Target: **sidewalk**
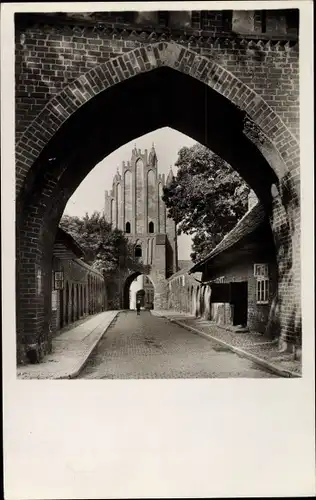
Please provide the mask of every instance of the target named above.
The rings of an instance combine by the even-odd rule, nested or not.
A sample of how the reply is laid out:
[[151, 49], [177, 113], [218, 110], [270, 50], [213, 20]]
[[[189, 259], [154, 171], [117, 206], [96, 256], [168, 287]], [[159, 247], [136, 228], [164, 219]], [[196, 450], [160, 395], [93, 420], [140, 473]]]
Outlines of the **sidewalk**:
[[163, 311], [152, 310], [151, 313], [157, 316], [161, 316], [193, 332], [211, 340], [214, 340], [240, 355], [249, 359], [258, 364], [283, 377], [301, 377], [302, 373], [301, 368], [301, 361], [297, 361], [293, 359], [293, 354], [280, 352], [276, 343], [266, 338], [262, 334], [256, 333], [237, 333], [230, 331], [218, 326], [211, 321], [201, 318], [197, 318], [190, 314], [167, 310]]
[[76, 377], [83, 368], [90, 355], [114, 319], [117, 315], [119, 311], [105, 311], [64, 328], [60, 334], [53, 339], [52, 344], [52, 353], [45, 356], [42, 362], [38, 364], [30, 364], [17, 367], [17, 379], [63, 379]]

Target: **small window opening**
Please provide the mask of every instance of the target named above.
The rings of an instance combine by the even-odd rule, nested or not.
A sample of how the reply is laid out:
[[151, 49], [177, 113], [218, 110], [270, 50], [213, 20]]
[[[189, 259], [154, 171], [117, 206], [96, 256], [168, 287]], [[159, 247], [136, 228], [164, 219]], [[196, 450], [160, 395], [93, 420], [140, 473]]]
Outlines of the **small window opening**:
[[257, 298], [257, 304], [268, 304], [269, 302], [269, 280], [268, 278], [258, 277], [257, 280], [256, 292]]
[[131, 231], [131, 227], [130, 222], [126, 222], [126, 226], [125, 231], [126, 233], [130, 233]]
[[136, 245], [135, 250], [135, 257], [142, 257], [142, 250], [141, 245]]
[[151, 220], [151, 222], [149, 222], [149, 233], [154, 233], [154, 224]]

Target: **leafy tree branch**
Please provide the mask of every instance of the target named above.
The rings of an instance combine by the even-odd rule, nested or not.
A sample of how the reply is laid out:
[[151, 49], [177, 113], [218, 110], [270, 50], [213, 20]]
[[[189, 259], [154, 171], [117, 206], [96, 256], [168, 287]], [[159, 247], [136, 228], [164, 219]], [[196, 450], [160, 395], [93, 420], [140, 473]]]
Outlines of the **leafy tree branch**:
[[178, 167], [177, 175], [169, 185], [165, 187], [163, 199], [168, 209], [168, 216], [174, 220], [177, 224], [179, 234], [183, 233], [193, 235], [193, 241], [191, 259], [196, 261], [202, 258], [214, 248], [221, 240], [236, 224], [247, 211], [247, 203], [249, 188], [237, 172], [230, 167], [226, 162], [205, 147], [197, 143], [191, 147], [182, 147], [178, 154], [178, 159], [175, 165]]

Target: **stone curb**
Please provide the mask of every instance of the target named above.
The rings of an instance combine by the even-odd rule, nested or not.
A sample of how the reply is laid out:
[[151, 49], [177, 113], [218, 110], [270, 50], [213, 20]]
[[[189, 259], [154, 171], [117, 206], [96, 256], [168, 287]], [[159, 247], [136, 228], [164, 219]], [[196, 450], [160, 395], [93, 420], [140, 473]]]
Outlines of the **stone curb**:
[[301, 375], [295, 373], [288, 370], [277, 367], [277, 366], [242, 349], [234, 346], [224, 341], [195, 328], [185, 324], [180, 321], [168, 317], [163, 315], [156, 315], [166, 319], [201, 336], [209, 340], [213, 340], [222, 345], [226, 347], [233, 352], [254, 362], [258, 365], [263, 367], [272, 372], [283, 377], [288, 378], [301, 378]]
[[98, 336], [82, 360], [78, 363], [77, 368], [72, 371], [69, 373], [55, 377], [54, 378], [55, 380], [68, 379], [73, 379], [77, 377], [83, 369], [87, 363], [90, 357], [93, 353], [102, 339], [104, 335], [115, 319], [120, 311], [116, 311], [114, 315], [110, 321], [105, 328]]

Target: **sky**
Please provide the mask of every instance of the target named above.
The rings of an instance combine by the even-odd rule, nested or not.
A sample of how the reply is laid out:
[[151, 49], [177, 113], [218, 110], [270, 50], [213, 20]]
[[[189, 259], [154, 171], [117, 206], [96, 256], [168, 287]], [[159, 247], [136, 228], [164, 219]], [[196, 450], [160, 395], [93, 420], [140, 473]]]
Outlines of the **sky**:
[[[175, 175], [178, 169], [174, 166], [178, 156], [178, 152], [182, 146], [191, 146], [197, 142], [185, 135], [168, 127], [164, 127], [141, 137], [137, 138], [121, 147], [106, 157], [98, 164], [94, 168], [82, 182], [67, 203], [64, 213], [70, 215], [83, 216], [87, 211], [90, 215], [95, 210], [100, 211], [104, 211], [104, 191], [112, 189], [112, 182], [118, 166], [120, 168], [123, 161], [127, 161], [131, 159], [131, 154], [135, 144], [137, 148], [150, 150], [154, 142], [158, 161], [158, 172], [168, 174], [171, 165]], [[191, 237], [187, 235], [182, 235], [178, 237], [178, 256], [179, 260], [186, 260], [190, 259], [191, 247]]]

